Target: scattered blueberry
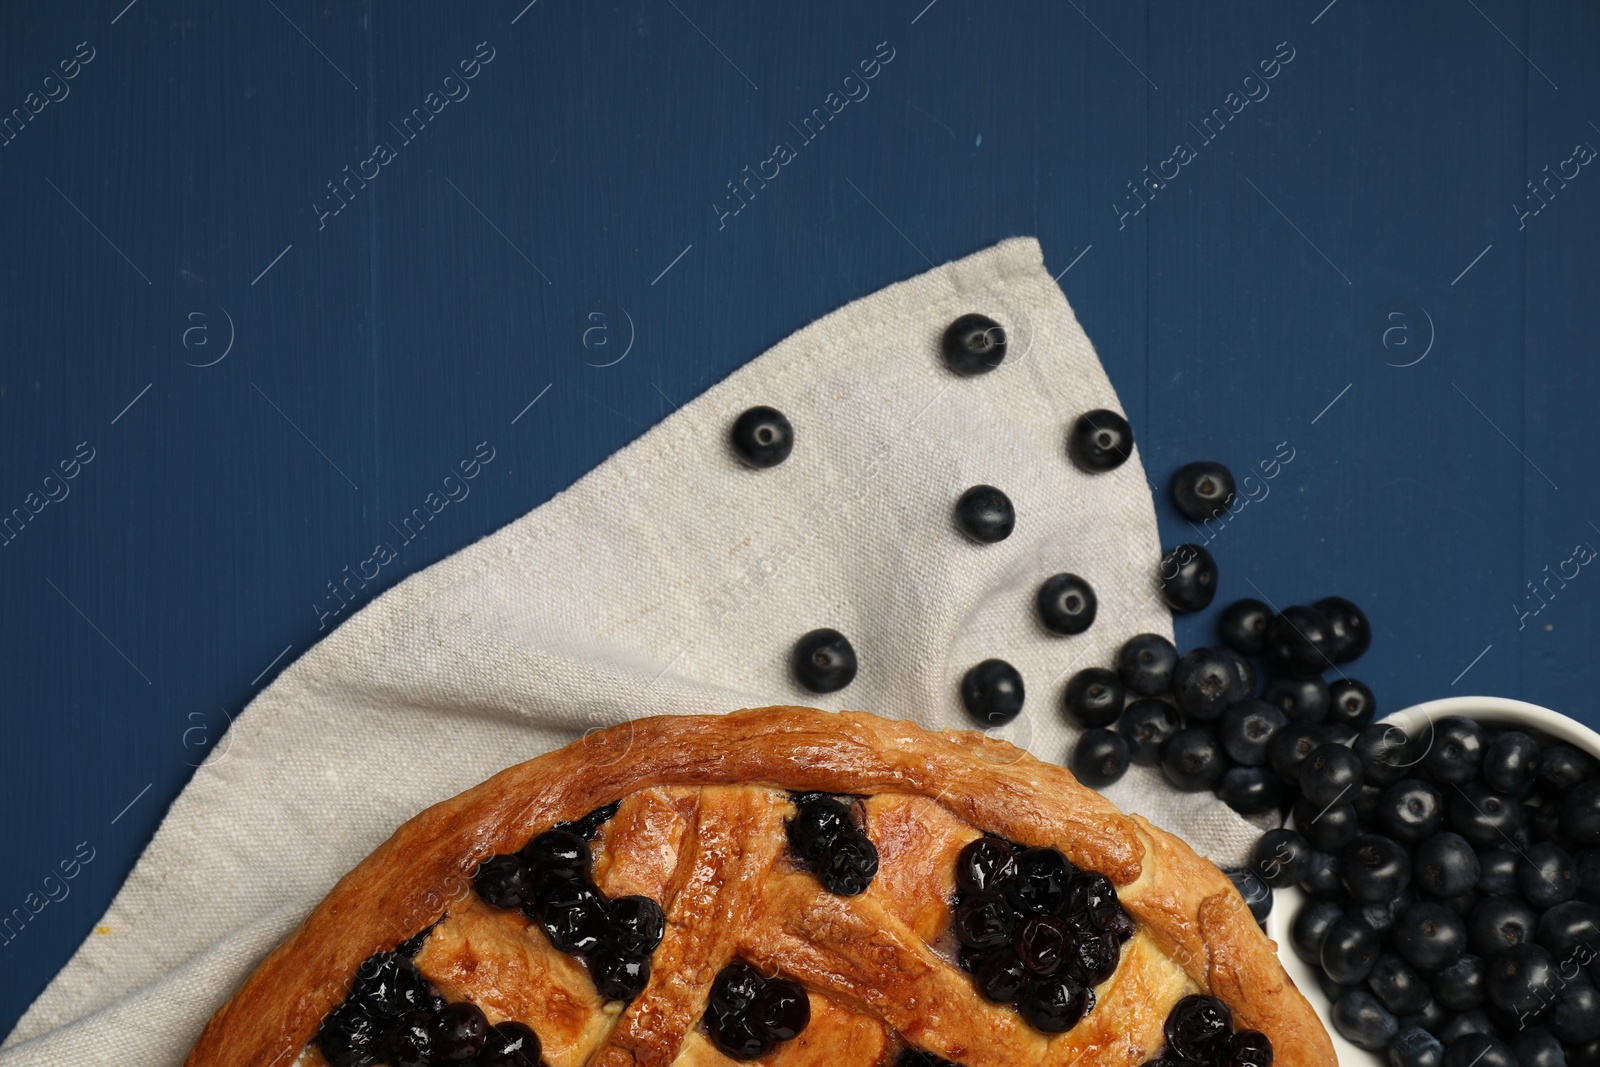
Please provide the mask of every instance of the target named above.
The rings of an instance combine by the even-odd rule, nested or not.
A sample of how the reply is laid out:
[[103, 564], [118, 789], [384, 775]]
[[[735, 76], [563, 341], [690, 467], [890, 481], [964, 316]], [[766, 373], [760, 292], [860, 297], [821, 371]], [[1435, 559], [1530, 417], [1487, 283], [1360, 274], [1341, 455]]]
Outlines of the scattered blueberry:
[[992, 544], [1006, 539], [1013, 531], [1016, 519], [1014, 507], [1004, 492], [992, 486], [980, 484], [967, 489], [959, 498], [955, 507], [955, 519], [958, 529], [972, 541], [982, 544]]
[[1103, 727], [1084, 730], [1075, 744], [1070, 761], [1070, 768], [1079, 781], [1096, 789], [1111, 785], [1122, 778], [1128, 769], [1131, 757], [1127, 740], [1119, 733]]
[[1364, 772], [1360, 760], [1350, 749], [1338, 744], [1327, 743], [1315, 748], [1299, 768], [1299, 782], [1302, 794], [1311, 804], [1330, 805], [1360, 788], [1364, 781]]
[[1110, 726], [1122, 713], [1125, 694], [1123, 684], [1116, 673], [1106, 668], [1090, 667], [1076, 672], [1066, 685], [1063, 695], [1063, 706], [1068, 717], [1079, 725], [1088, 728]]
[[1159, 762], [1161, 745], [1181, 728], [1181, 719], [1176, 709], [1165, 701], [1147, 698], [1133, 702], [1125, 710], [1115, 726], [1128, 742], [1132, 762], [1144, 766], [1154, 766]]
[[1190, 613], [1202, 610], [1210, 604], [1215, 595], [1218, 583], [1218, 570], [1214, 559], [1204, 547], [1192, 544], [1181, 544], [1166, 554], [1160, 564], [1158, 575], [1162, 597], [1173, 612]]
[[1281, 710], [1261, 700], [1247, 699], [1232, 704], [1224, 711], [1220, 726], [1220, 736], [1227, 754], [1234, 762], [1246, 766], [1265, 766], [1268, 762], [1268, 747], [1272, 739], [1288, 720]]
[[1298, 884], [1304, 877], [1309, 867], [1311, 848], [1303, 836], [1295, 831], [1281, 828], [1267, 831], [1257, 842], [1252, 854], [1252, 869], [1270, 886], [1276, 887]]
[[1177, 703], [1190, 720], [1196, 722], [1211, 722], [1220, 718], [1227, 707], [1250, 695], [1245, 692], [1230, 652], [1225, 649], [1197, 648], [1184, 655], [1178, 662], [1173, 672], [1172, 685]]
[[793, 426], [780, 411], [768, 406], [755, 406], [743, 412], [734, 423], [731, 430], [731, 442], [741, 461], [749, 467], [760, 469], [773, 467], [783, 462], [791, 453], [794, 441]]
[[1423, 764], [1436, 781], [1442, 784], [1462, 785], [1478, 777], [1483, 762], [1486, 739], [1484, 729], [1472, 720], [1453, 715], [1433, 723], [1432, 743], [1423, 759]]
[[1178, 731], [1163, 743], [1160, 755], [1160, 765], [1167, 779], [1180, 791], [1193, 792], [1211, 789], [1220, 781], [1227, 768], [1227, 758], [1215, 733], [1200, 727], [1190, 727]]
[[852, 645], [839, 631], [829, 628], [819, 628], [806, 633], [796, 642], [791, 655], [791, 667], [795, 678], [804, 688], [816, 693], [830, 693], [843, 689], [853, 681], [857, 672], [857, 657]]
[[1364, 683], [1356, 679], [1345, 677], [1337, 680], [1328, 685], [1329, 697], [1327, 721], [1346, 726], [1360, 731], [1372, 721], [1376, 713], [1376, 699], [1371, 689]]
[[1094, 591], [1087, 581], [1072, 573], [1060, 573], [1046, 580], [1039, 588], [1036, 599], [1037, 609], [1042, 623], [1050, 632], [1062, 635], [1076, 635], [1084, 632], [1094, 623], [1097, 614], [1098, 602]]
[[1257, 923], [1264, 923], [1271, 912], [1273, 901], [1272, 889], [1254, 871], [1244, 868], [1226, 868], [1223, 873], [1227, 875], [1250, 909]]
[[1342, 597], [1330, 596], [1317, 601], [1314, 607], [1329, 620], [1332, 644], [1331, 652], [1334, 662], [1347, 662], [1357, 658], [1367, 650], [1371, 641], [1371, 627], [1366, 615], [1357, 605]]
[[1224, 610], [1219, 620], [1219, 635], [1227, 646], [1244, 655], [1251, 656], [1261, 655], [1265, 649], [1267, 628], [1275, 614], [1268, 605], [1259, 600], [1247, 598], [1232, 602]]
[[1302, 606], [1289, 606], [1268, 624], [1265, 651], [1268, 659], [1278, 673], [1290, 677], [1306, 677], [1320, 673], [1332, 664], [1333, 641], [1331, 624], [1325, 615], [1313, 608]]
[[1302, 797], [1293, 804], [1292, 815], [1296, 826], [1315, 850], [1335, 855], [1354, 840], [1361, 830], [1359, 814], [1349, 800], [1339, 800], [1326, 805], [1319, 805]]
[[1103, 473], [1119, 467], [1131, 457], [1134, 442], [1131, 427], [1122, 415], [1106, 409], [1096, 409], [1084, 413], [1076, 418], [1069, 432], [1067, 446], [1069, 455], [1077, 467], [1088, 473]]
[[1281, 709], [1290, 721], [1323, 722], [1328, 716], [1331, 704], [1331, 696], [1329, 687], [1320, 676], [1313, 675], [1305, 678], [1275, 677], [1268, 682], [1261, 695], [1261, 699]]
[[1155, 697], [1167, 692], [1170, 687], [1173, 673], [1179, 658], [1171, 641], [1161, 635], [1145, 633], [1132, 637], [1120, 648], [1116, 660], [1117, 672], [1127, 690], [1144, 697]]
[[1216, 462], [1198, 461], [1185, 465], [1175, 473], [1171, 486], [1172, 498], [1180, 513], [1192, 522], [1203, 522], [1213, 517], [1233, 502], [1236, 488], [1232, 473], [1225, 465]]
[[1333, 923], [1346, 917], [1342, 907], [1332, 900], [1313, 899], [1308, 901], [1299, 909], [1291, 923], [1291, 945], [1296, 955], [1306, 962], [1315, 965], [1320, 965], [1321, 945]]
[[1006, 355], [1007, 341], [1004, 328], [996, 321], [982, 314], [970, 313], [959, 317], [946, 328], [941, 341], [941, 352], [946, 368], [959, 376], [973, 376], [986, 373], [1000, 366]]
[[1289, 722], [1280, 728], [1268, 744], [1267, 754], [1269, 763], [1277, 774], [1288, 784], [1298, 786], [1300, 767], [1313, 751], [1327, 741], [1328, 734], [1321, 724]]
[[1256, 815], [1279, 809], [1286, 791], [1283, 782], [1269, 768], [1240, 766], [1227, 769], [1216, 787], [1216, 796], [1233, 809], [1243, 815]]
[[1025, 695], [1022, 678], [1015, 668], [1003, 660], [992, 658], [980, 662], [966, 672], [961, 683], [962, 701], [969, 714], [981, 724], [993, 726], [1003, 725], [1015, 719], [1022, 709]]

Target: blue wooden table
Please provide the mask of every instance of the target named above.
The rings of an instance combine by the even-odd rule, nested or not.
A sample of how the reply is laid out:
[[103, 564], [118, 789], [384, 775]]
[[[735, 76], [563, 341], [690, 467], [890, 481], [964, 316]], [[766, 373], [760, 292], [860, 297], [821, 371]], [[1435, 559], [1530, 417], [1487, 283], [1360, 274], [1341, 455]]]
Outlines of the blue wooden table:
[[[1377, 644], [1358, 668], [1386, 708], [1465, 691], [1521, 696], [1599, 723], [1600, 492], [1593, 474], [1600, 434], [1594, 251], [1600, 236], [1600, 8], [1587, 3], [1299, 1], [1214, 5], [896, 0], [888, 5], [508, 0], [463, 4], [33, 0], [0, 8], [0, 351], [0, 649], [4, 650], [0, 915], [44, 901], [0, 941], [0, 1023], [9, 1026], [88, 932], [190, 774], [252, 694], [374, 593], [534, 508], [683, 403], [785, 335], [846, 301], [1014, 234], [1036, 234], [1130, 413], [1158, 499], [1164, 542], [1208, 538], [1223, 571], [1222, 596], [1298, 603], [1337, 591], [1368, 607]], [[1164, 495], [1171, 471], [1201, 457], [1254, 473], [1244, 510], [1203, 536], [1188, 528]], [[372, 552], [483, 441], [501, 457], [381, 564]], [[40, 896], [46, 874], [77, 856], [68, 895]], [[1189, 644], [1211, 639], [1214, 612], [1179, 624]], [[379, 571], [348, 604], [347, 574]]]

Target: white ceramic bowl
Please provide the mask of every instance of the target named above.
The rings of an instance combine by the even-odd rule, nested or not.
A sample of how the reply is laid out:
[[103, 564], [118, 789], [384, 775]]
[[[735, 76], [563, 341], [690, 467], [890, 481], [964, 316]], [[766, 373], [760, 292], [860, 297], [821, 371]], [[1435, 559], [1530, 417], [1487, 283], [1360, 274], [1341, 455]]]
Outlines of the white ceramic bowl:
[[[1460, 716], [1487, 724], [1517, 726], [1573, 745], [1600, 759], [1600, 733], [1562, 714], [1534, 704], [1499, 697], [1471, 696], [1442, 699], [1423, 703], [1392, 714], [1380, 721], [1395, 724], [1413, 738], [1422, 735], [1433, 721], [1450, 716]], [[1306, 898], [1297, 887], [1275, 890], [1273, 909], [1265, 925], [1269, 937], [1276, 942], [1283, 966], [1316, 1010], [1332, 1039], [1341, 1067], [1387, 1067], [1387, 1057], [1360, 1049], [1347, 1041], [1332, 1027], [1331, 1005], [1323, 995], [1314, 969], [1294, 953], [1290, 937], [1291, 922]]]

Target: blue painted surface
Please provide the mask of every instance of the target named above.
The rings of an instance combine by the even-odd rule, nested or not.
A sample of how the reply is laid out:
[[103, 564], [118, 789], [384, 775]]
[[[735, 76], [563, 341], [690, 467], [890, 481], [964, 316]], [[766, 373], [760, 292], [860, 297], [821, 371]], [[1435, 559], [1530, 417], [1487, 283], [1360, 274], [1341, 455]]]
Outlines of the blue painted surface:
[[[1600, 574], [1573, 561], [1577, 544], [1600, 548], [1593, 262], [1600, 231], [1600, 175], [1573, 146], [1600, 146], [1600, 9], [1586, 4], [1245, 3], [1220, 11], [1170, 3], [733, 5], [710, 0], [452, 5], [116, 0], [0, 9], [0, 115], [21, 107], [0, 150], [5, 295], [0, 300], [0, 513], [56, 496], [0, 546], [5, 735], [0, 771], [6, 830], [0, 913], [19, 906], [85, 841], [94, 859], [0, 951], [0, 1025], [8, 1028], [90, 928], [228, 717], [342, 616], [328, 589], [483, 440], [503, 456], [385, 569], [369, 595], [528, 511], [775, 340], [850, 299], [1013, 234], [1036, 234], [1123, 397], [1157, 486], [1183, 461], [1217, 457], [1241, 472], [1293, 451], [1213, 541], [1226, 599], [1260, 593], [1281, 604], [1340, 591], [1370, 608], [1378, 642], [1359, 668], [1387, 708], [1468, 690], [1524, 697], [1600, 723], [1594, 703]], [[794, 155], [737, 215], [726, 184], [766, 165], [781, 141]], [[796, 128], [833, 93], [856, 95], [810, 141]], [[1165, 542], [1194, 537], [1158, 493]], [[1179, 625], [1190, 643], [1209, 638], [1212, 614]]]

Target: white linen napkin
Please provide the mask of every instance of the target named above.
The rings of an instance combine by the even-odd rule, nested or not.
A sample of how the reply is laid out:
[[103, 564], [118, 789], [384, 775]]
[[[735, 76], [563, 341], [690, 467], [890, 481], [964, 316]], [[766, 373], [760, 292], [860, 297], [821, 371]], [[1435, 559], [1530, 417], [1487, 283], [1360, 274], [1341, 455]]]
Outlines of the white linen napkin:
[[[990, 656], [1009, 660], [1026, 679], [1026, 709], [1000, 732], [1045, 760], [1065, 763], [1075, 731], [1060, 711], [1061, 688], [1077, 668], [1110, 664], [1120, 643], [1140, 631], [1171, 635], [1170, 618], [1152, 586], [1160, 551], [1151, 498], [1138, 456], [1109, 474], [1084, 475], [1066, 457], [1065, 430], [1081, 411], [1121, 405], [1034, 239], [1013, 239], [858, 300], [801, 330], [700, 396], [541, 508], [388, 590], [306, 653], [250, 704], [178, 799], [99, 926], [9, 1036], [0, 1065], [178, 1064], [212, 1012], [346, 871], [417, 811], [596, 727], [655, 713], [707, 713], [782, 702], [867, 710], [933, 727], [972, 727], [957, 693], [966, 668]], [[1207, 794], [1176, 794], [1154, 771], [1137, 767], [1107, 795], [1174, 831], [1219, 862], [1241, 861], [1258, 831]], [[786, 669], [794, 639], [821, 625], [846, 633], [861, 659], [858, 678], [844, 691], [821, 698], [798, 687]], [[987, 314], [1006, 327], [1010, 351], [999, 370], [967, 379], [950, 374], [937, 354], [944, 326], [969, 310]], [[1080, 637], [1053, 637], [1037, 622], [1032, 601], [1040, 581], [1062, 570], [1083, 575], [1100, 597], [1098, 622]], [[732, 419], [756, 403], [782, 409], [796, 429], [789, 460], [765, 471], [743, 468], [727, 444]], [[1016, 532], [999, 544], [975, 545], [954, 529], [951, 510], [961, 491], [980, 482], [1001, 487], [1017, 506]]]

